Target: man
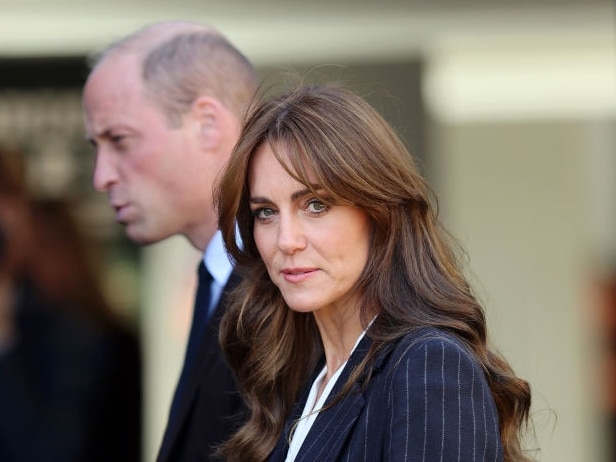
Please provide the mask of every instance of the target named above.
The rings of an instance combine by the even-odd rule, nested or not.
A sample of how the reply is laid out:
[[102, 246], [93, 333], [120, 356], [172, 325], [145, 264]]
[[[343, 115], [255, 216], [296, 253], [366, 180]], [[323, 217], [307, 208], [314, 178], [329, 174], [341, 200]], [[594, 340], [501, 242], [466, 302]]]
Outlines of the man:
[[[237, 424], [242, 404], [217, 340], [217, 328], [224, 306], [224, 293], [237, 282], [217, 231], [217, 217], [213, 202], [213, 183], [228, 159], [240, 132], [243, 114], [257, 87], [256, 72], [248, 60], [218, 32], [204, 25], [188, 22], [165, 22], [149, 26], [114, 44], [101, 54], [85, 84], [83, 102], [87, 135], [96, 148], [96, 161], [93, 182], [96, 189], [107, 193], [117, 221], [125, 226], [128, 237], [138, 244], [155, 243], [176, 234], [184, 235], [194, 247], [205, 253], [199, 274], [214, 280], [200, 280], [185, 364], [175, 393], [167, 426], [157, 461], [162, 462], [213, 460], [214, 447], [229, 436]], [[202, 301], [201, 290], [212, 293], [208, 301]]]

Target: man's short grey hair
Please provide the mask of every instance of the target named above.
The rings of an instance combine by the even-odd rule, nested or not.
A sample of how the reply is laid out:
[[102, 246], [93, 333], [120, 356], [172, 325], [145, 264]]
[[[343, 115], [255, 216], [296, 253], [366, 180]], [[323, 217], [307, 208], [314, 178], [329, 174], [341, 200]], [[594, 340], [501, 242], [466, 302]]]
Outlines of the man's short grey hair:
[[217, 99], [237, 116], [241, 119], [256, 90], [258, 83], [255, 69], [248, 59], [220, 33], [214, 29], [197, 23], [182, 22], [156, 25], [145, 28], [111, 45], [96, 57], [93, 66], [95, 67], [108, 57], [123, 52], [134, 53], [141, 62], [143, 79], [148, 97], [157, 104], [167, 116], [171, 124], [175, 126], [180, 125], [182, 116], [187, 113], [194, 101], [201, 96], [209, 96]]

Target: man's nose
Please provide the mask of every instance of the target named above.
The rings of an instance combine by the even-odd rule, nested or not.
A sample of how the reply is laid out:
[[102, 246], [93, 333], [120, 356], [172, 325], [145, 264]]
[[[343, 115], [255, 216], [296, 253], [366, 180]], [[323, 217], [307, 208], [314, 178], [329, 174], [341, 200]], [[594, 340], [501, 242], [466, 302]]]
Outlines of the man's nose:
[[117, 170], [112, 158], [104, 149], [98, 148], [97, 150], [93, 178], [93, 185], [96, 190], [100, 192], [107, 192], [110, 188], [111, 185], [117, 181]]

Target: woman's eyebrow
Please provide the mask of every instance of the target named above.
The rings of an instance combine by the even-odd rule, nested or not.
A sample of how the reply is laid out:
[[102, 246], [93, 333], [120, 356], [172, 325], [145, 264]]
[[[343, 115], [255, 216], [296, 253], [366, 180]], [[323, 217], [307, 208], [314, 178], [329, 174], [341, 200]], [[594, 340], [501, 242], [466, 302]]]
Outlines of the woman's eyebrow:
[[268, 203], [271, 201], [264, 197], [251, 197], [250, 196], [249, 201], [251, 204], [263, 204]]
[[[311, 185], [311, 189], [307, 188], [304, 188], [295, 192], [291, 196], [291, 200], [294, 201], [300, 198], [312, 194], [314, 190], [322, 189], [317, 185]], [[253, 204], [260, 204], [272, 202], [265, 197], [261, 196], [257, 196], [255, 197], [250, 197], [249, 202]]]

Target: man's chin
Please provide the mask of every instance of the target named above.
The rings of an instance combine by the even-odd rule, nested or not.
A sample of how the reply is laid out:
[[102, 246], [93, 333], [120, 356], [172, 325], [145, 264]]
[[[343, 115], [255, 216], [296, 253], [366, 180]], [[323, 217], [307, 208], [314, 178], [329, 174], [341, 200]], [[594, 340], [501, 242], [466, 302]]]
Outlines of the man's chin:
[[158, 242], [164, 239], [166, 237], [159, 236], [141, 229], [135, 227], [130, 225], [125, 225], [125, 229], [126, 235], [132, 242], [138, 245], [143, 246], [153, 244]]

